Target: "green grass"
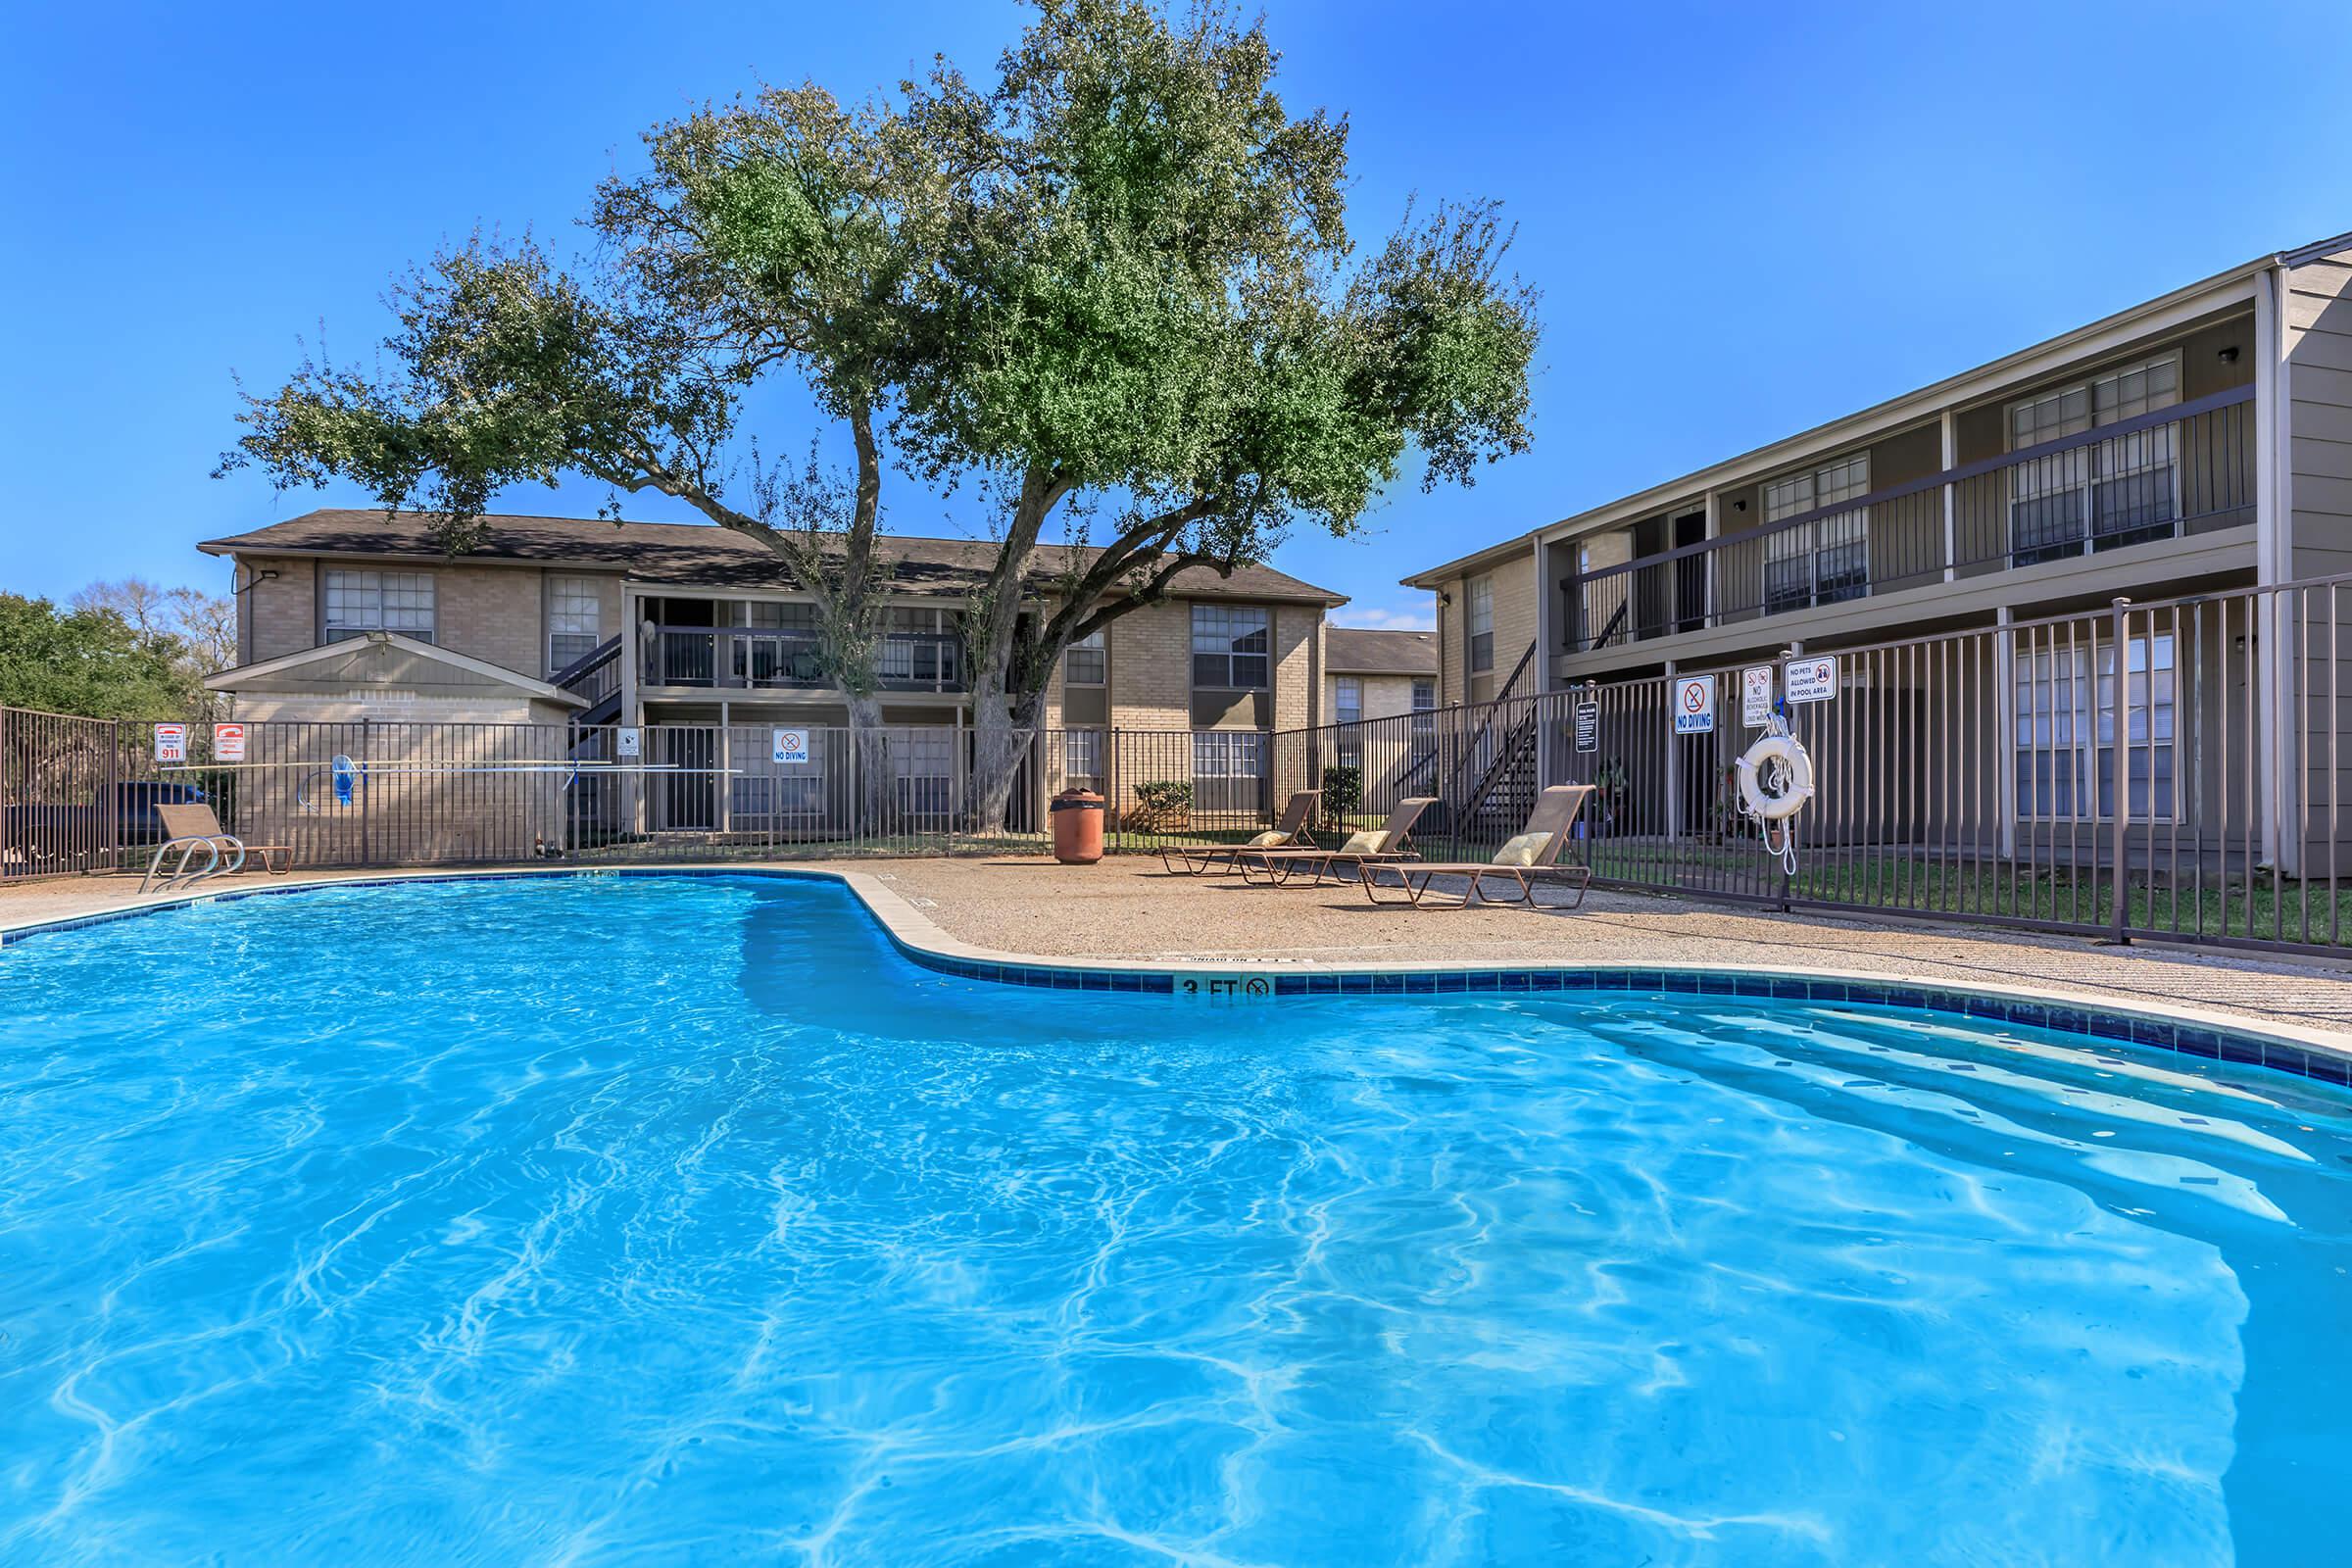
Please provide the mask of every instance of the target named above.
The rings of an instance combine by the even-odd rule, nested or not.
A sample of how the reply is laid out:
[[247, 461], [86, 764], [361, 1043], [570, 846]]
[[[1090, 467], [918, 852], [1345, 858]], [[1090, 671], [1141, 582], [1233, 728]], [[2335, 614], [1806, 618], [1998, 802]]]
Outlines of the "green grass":
[[[2088, 867], [2030, 869], [2007, 863], [1960, 863], [1932, 857], [1806, 855], [1800, 850], [1798, 872], [1786, 889], [1792, 902], [1868, 910], [1876, 908], [1967, 917], [1995, 917], [2103, 931], [2111, 929], [2116, 900], [2111, 877]], [[2128, 881], [2126, 927], [2136, 935], [2248, 939], [2327, 946], [2352, 944], [2352, 886], [2330, 894], [2325, 882], [2307, 887], [2258, 870], [2250, 883], [2241, 872], [2223, 883], [2216, 872], [2171, 880], [2136, 871]], [[1780, 876], [1756, 847], [1682, 845], [1674, 849], [1595, 845], [1593, 858], [1597, 878], [1618, 884], [1704, 893], [1710, 879], [1720, 888], [1771, 898], [1783, 891]]]

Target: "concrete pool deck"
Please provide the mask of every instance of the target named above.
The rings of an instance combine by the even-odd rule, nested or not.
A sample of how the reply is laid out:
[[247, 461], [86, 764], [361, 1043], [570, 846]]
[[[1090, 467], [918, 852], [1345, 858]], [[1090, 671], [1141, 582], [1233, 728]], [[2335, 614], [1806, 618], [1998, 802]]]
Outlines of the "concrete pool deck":
[[[1593, 891], [1581, 910], [1483, 908], [1439, 912], [1373, 906], [1352, 884], [1308, 890], [1249, 888], [1236, 877], [1170, 877], [1153, 857], [1116, 857], [1090, 867], [1063, 867], [1037, 857], [730, 862], [692, 869], [800, 869], [841, 876], [906, 943], [952, 956], [1002, 960], [1264, 971], [1398, 964], [1720, 967], [1894, 978], [2181, 1012], [2316, 1042], [2340, 1052], [2352, 1048], [2352, 965], [2340, 960], [2190, 951], [2158, 945], [2111, 948], [2083, 939], [1914, 921], [1763, 912], [1643, 895]], [[110, 875], [0, 887], [0, 931], [161, 902], [137, 897], [137, 879]], [[414, 874], [380, 868], [211, 879], [196, 894]], [[566, 869], [546, 861], [516, 869]]]

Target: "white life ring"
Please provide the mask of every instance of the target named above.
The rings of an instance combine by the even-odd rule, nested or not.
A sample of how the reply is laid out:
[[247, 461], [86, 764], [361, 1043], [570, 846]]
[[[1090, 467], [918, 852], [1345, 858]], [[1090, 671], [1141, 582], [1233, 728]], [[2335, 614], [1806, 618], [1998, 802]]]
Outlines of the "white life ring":
[[[1797, 813], [1814, 795], [1812, 763], [1802, 745], [1791, 736], [1773, 733], [1757, 740], [1736, 764], [1743, 803], [1748, 812], [1765, 823], [1784, 821]], [[1761, 777], [1766, 764], [1776, 760], [1782, 763], [1786, 784], [1778, 793], [1768, 793]]]

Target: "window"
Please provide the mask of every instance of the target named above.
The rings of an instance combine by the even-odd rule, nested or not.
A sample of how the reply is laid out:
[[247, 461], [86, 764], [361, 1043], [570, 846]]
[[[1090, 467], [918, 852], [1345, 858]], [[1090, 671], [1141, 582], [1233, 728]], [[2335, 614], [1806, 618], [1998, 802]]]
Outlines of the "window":
[[601, 643], [601, 610], [596, 579], [582, 576], [558, 575], [548, 578], [549, 652], [548, 659], [550, 671], [560, 671], [594, 652]]
[[1065, 787], [1091, 789], [1101, 794], [1103, 784], [1103, 732], [1096, 730], [1071, 730], [1065, 732], [1063, 767]]
[[953, 685], [958, 680], [957, 645], [943, 627], [941, 610], [901, 606], [888, 609], [883, 620], [884, 633], [877, 651], [877, 671], [884, 679], [927, 686]]
[[[2021, 817], [2088, 819], [2114, 816], [2113, 764], [2118, 730], [2114, 650], [2111, 644], [2098, 650], [2095, 685], [2089, 648], [2031, 648], [2022, 639], [2016, 657], [2017, 808]], [[2174, 746], [2175, 681], [2173, 637], [2137, 636], [2126, 643], [2124, 705], [2130, 814], [2132, 818], [2166, 820], [2175, 816]]]
[[756, 685], [815, 683], [823, 677], [815, 643], [816, 607], [807, 602], [738, 601], [728, 606], [727, 621], [751, 635], [728, 638], [731, 668], [736, 679]]
[[[2087, 539], [2092, 550], [2170, 536], [2178, 514], [2176, 426], [2167, 423], [2023, 462], [2010, 468], [2011, 551], [2016, 564], [2081, 555]], [[2172, 406], [2180, 401], [2178, 356], [2168, 355], [2124, 366], [2094, 379], [2060, 388], [2009, 405], [2009, 450], [2016, 452]]]
[[1100, 628], [1086, 636], [1075, 640], [1068, 647], [1065, 654], [1064, 681], [1070, 685], [1099, 686], [1106, 684], [1106, 654], [1104, 632]]
[[[1778, 612], [1857, 598], [1868, 592], [1868, 508], [1856, 508], [1765, 535], [1764, 594], [1767, 612]], [[1870, 487], [1867, 453], [1768, 483], [1763, 489], [1766, 526], [1862, 496]]]
[[1194, 772], [1197, 779], [1257, 779], [1263, 775], [1264, 734], [1254, 731], [1199, 731], [1194, 734]]
[[730, 621], [735, 626], [756, 630], [814, 635], [816, 623], [815, 606], [806, 602], [739, 601], [731, 605]]
[[1340, 728], [1338, 736], [1338, 756], [1342, 764], [1360, 766], [1362, 762], [1362, 681], [1358, 677], [1343, 676], [1336, 679], [1334, 716]]
[[1268, 688], [1270, 667], [1270, 613], [1261, 608], [1195, 604], [1192, 615], [1193, 686], [1202, 689], [1256, 690]]
[[428, 572], [329, 570], [325, 574], [325, 638], [332, 643], [373, 631], [391, 632], [425, 642], [434, 641], [434, 580]]
[[900, 811], [913, 817], [943, 815], [953, 809], [952, 732], [934, 727], [893, 732], [890, 747]]
[[1494, 580], [1491, 573], [1470, 579], [1467, 585], [1469, 648], [1469, 669], [1474, 673], [1490, 671], [1494, 666]]
[[1417, 678], [1411, 684], [1411, 726], [1416, 737], [1425, 737], [1434, 734], [1437, 690], [1435, 680]]

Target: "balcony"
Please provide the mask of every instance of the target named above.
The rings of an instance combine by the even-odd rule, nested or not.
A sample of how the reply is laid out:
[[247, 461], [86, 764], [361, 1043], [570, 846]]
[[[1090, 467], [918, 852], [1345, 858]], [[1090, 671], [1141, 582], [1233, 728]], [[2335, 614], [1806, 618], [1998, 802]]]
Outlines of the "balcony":
[[2251, 523], [2254, 516], [2254, 389], [2241, 386], [1813, 509], [1767, 524], [1577, 573], [1565, 580], [1564, 651], [1586, 653], [2045, 564]]
[[[808, 633], [748, 628], [660, 626], [646, 660], [645, 684], [652, 687], [732, 690], [822, 690], [831, 684], [824, 678], [816, 640]], [[889, 693], [958, 693], [969, 690], [959, 638], [945, 633], [888, 632], [877, 641], [878, 688]]]

